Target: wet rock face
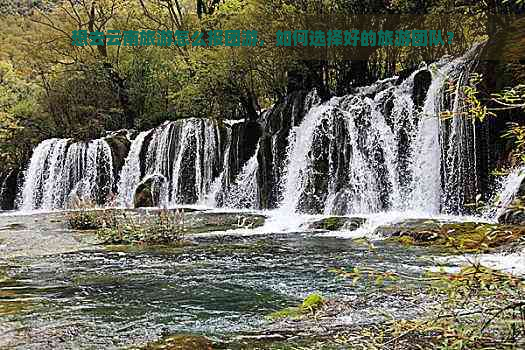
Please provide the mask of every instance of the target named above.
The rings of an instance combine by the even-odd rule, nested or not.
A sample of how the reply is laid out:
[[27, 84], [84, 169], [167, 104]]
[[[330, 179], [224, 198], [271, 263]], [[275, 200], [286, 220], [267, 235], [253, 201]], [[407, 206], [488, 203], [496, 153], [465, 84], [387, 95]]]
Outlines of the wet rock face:
[[161, 176], [152, 176], [141, 183], [137, 188], [135, 192], [134, 199], [134, 208], [149, 207], [156, 207], [160, 205], [160, 192], [162, 188], [165, 184], [165, 178]]
[[[112, 157], [114, 173], [114, 177], [116, 178], [124, 165], [127, 156], [130, 148], [131, 143], [124, 133], [120, 132], [105, 139], [112, 150]], [[116, 185], [119, 181], [115, 181], [114, 188], [114, 192], [116, 189]]]
[[13, 169], [9, 171], [0, 175], [0, 210], [10, 210], [14, 209], [16, 196], [19, 171], [18, 169]]
[[414, 84], [412, 97], [415, 105], [419, 106], [423, 106], [428, 90], [432, 81], [432, 76], [429, 70], [424, 70], [417, 73], [414, 78]]
[[257, 179], [259, 185], [261, 202], [260, 208], [276, 208], [281, 201], [279, 189], [279, 185], [283, 178], [283, 171], [286, 167], [287, 151], [289, 140], [289, 135], [292, 128], [300, 124], [307, 110], [305, 107], [305, 102], [308, 92], [304, 90], [292, 91], [259, 118], [259, 123], [263, 129], [263, 133], [259, 147], [259, 169]]

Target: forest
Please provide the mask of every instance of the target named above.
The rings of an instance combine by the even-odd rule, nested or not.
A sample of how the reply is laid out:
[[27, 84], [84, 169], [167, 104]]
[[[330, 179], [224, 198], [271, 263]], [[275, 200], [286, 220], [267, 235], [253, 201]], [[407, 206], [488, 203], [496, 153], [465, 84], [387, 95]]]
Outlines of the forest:
[[[459, 13], [467, 15], [472, 24], [457, 23], [458, 31], [465, 30], [464, 36], [469, 36], [462, 44], [445, 46], [434, 60], [443, 55], [461, 52], [467, 44], [495, 37], [508, 23], [488, 24], [470, 34], [476, 23], [486, 21], [489, 13], [505, 14], [520, 13], [522, 7], [519, 1], [266, 1], [84, 1], [37, 1], [23, 2], [2, 0], [0, 14], [3, 19], [0, 57], [2, 98], [1, 107], [1, 163], [3, 168], [20, 167], [27, 161], [33, 147], [45, 138], [70, 136], [83, 140], [99, 137], [107, 130], [134, 128], [141, 131], [159, 125], [164, 121], [192, 117], [202, 117], [218, 119], [235, 119], [246, 114], [254, 117], [294, 89], [308, 90], [318, 86], [327, 96], [344, 95], [353, 87], [413, 69], [422, 61], [421, 53], [405, 53], [395, 48], [377, 48], [368, 52], [368, 60], [346, 61], [303, 61], [276, 57], [279, 52], [269, 47], [247, 48], [209, 47], [204, 50], [198, 47], [135, 47], [105, 46], [76, 47], [71, 45], [72, 30], [104, 31], [112, 29], [141, 30], [208, 30], [213, 28], [232, 29], [244, 28], [257, 30], [260, 38], [272, 38], [284, 19], [302, 14], [442, 14]], [[501, 87], [516, 85], [522, 70], [520, 66], [510, 69], [512, 77], [502, 83], [486, 82], [486, 95]], [[401, 23], [409, 28], [412, 23]]]

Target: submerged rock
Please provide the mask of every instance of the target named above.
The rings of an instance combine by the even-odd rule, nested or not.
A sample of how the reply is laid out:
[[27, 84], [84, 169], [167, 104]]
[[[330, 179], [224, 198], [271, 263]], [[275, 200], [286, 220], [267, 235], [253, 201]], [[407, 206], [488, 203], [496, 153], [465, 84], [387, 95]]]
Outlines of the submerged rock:
[[147, 345], [144, 350], [208, 350], [214, 349], [213, 348], [212, 342], [207, 338], [203, 336], [193, 335], [174, 335], [163, 339], [155, 343]]

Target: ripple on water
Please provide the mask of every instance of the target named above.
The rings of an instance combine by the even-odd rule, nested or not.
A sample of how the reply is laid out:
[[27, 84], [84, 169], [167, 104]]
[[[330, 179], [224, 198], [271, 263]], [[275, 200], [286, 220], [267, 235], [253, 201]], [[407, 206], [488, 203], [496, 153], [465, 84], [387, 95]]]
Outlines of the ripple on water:
[[377, 269], [399, 271], [417, 276], [420, 270], [411, 271], [405, 267], [425, 265], [418, 257], [422, 253], [417, 249], [398, 248], [377, 243], [375, 252], [350, 240], [298, 235], [241, 238], [220, 244], [210, 239], [183, 249], [132, 249], [87, 251], [40, 257], [20, 257], [11, 260], [4, 268], [10, 278], [0, 281], [0, 305], [5, 304], [10, 297], [27, 304], [28, 312], [0, 313], [0, 323], [15, 322], [24, 326], [15, 338], [32, 342], [36, 339], [45, 339], [50, 348], [56, 344], [101, 346], [110, 348], [153, 340], [164, 334], [179, 332], [201, 333], [221, 337], [245, 331], [252, 331], [266, 327], [265, 316], [274, 311], [297, 304], [309, 293], [319, 292], [328, 297], [339, 299], [352, 300], [359, 296], [371, 295], [371, 303], [363, 306], [364, 314], [356, 313], [349, 316], [348, 322], [370, 322], [370, 312], [383, 308], [392, 313], [405, 313], [407, 307], [381, 287], [363, 283], [353, 286], [347, 281], [340, 281], [328, 270], [333, 267], [372, 266]]

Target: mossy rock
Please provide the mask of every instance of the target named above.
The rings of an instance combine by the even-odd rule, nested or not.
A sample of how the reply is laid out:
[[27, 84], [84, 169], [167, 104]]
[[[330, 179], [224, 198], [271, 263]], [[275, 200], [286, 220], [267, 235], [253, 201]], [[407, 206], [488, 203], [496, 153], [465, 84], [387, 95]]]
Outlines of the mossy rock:
[[406, 245], [440, 246], [451, 250], [451, 252], [462, 253], [487, 252], [496, 248], [514, 244], [525, 237], [525, 226], [511, 225], [505, 225], [470, 222], [456, 223], [448, 222], [441, 222], [437, 220], [407, 220], [409, 221], [379, 228], [378, 231], [385, 235], [389, 236], [388, 241], [394, 241]]
[[296, 319], [297, 319], [303, 316], [303, 312], [302, 308], [298, 307], [289, 307], [281, 310], [276, 311], [270, 314], [267, 318], [271, 320], [276, 320], [285, 318]]
[[341, 229], [354, 230], [358, 228], [365, 223], [366, 219], [357, 217], [349, 217], [335, 216], [331, 216], [314, 222], [309, 225], [309, 229], [316, 229], [332, 231], [341, 230]]
[[326, 301], [320, 294], [315, 293], [308, 295], [298, 307], [290, 307], [271, 313], [267, 318], [274, 320], [284, 318], [297, 319], [302, 317], [307, 314], [314, 313], [322, 307], [326, 302]]
[[212, 350], [213, 346], [212, 342], [207, 338], [203, 336], [193, 335], [174, 335], [163, 339], [155, 343], [150, 344], [145, 347], [144, 350]]

